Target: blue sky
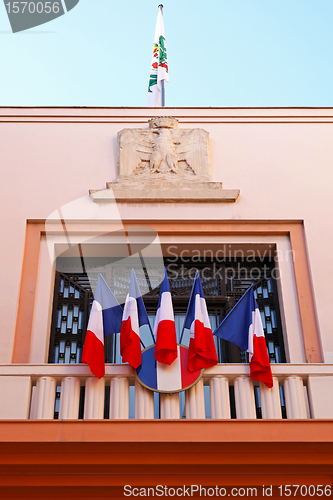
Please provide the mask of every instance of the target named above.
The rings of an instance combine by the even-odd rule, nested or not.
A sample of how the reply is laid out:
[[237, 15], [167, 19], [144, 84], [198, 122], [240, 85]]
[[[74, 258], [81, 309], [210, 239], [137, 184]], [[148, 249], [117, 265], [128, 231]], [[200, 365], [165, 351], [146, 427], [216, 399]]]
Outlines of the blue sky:
[[[164, 19], [170, 78], [170, 83], [166, 85], [166, 106], [333, 106], [333, 0], [164, 0]], [[0, 16], [1, 106], [145, 106], [157, 11], [159, 0], [80, 0], [79, 4], [64, 16], [25, 32], [12, 34], [4, 5], [0, 3]]]

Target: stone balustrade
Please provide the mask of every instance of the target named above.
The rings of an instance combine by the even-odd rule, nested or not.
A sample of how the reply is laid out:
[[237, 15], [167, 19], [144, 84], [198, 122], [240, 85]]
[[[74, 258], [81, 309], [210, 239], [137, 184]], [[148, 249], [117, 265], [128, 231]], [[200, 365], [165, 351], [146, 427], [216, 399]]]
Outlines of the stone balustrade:
[[[255, 382], [250, 379], [248, 365], [229, 365], [218, 365], [205, 371], [203, 378], [194, 386], [185, 392], [185, 397], [178, 394], [162, 394], [157, 398], [135, 380], [132, 368], [127, 365], [107, 365], [105, 377], [100, 380], [90, 374], [87, 365], [0, 365], [0, 399], [7, 398], [7, 404], [0, 407], [0, 419], [54, 419], [56, 414], [57, 419], [103, 419], [107, 414], [109, 419], [155, 419], [183, 419], [232, 419], [283, 419], [333, 418], [333, 404], [331, 400], [331, 393], [333, 385], [333, 365], [321, 364], [293, 365], [283, 364], [272, 366], [274, 384], [272, 389], [268, 389], [264, 384]], [[59, 411], [55, 414], [56, 393], [60, 394]], [[326, 391], [326, 405], [321, 404]]]

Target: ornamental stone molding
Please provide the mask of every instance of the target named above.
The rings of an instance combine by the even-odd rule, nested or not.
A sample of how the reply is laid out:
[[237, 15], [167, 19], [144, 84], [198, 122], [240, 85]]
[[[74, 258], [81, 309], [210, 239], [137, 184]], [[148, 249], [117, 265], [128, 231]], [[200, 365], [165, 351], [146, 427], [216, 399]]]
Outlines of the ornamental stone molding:
[[172, 117], [156, 117], [149, 120], [149, 129], [124, 129], [118, 133], [117, 150], [117, 182], [107, 183], [107, 189], [99, 191], [90, 191], [91, 198], [96, 202], [105, 202], [109, 201], [133, 203], [148, 202], [235, 202], [239, 195], [239, 190], [222, 190], [222, 182], [211, 182], [211, 167], [209, 141], [209, 133], [202, 129], [178, 129], [178, 120]]

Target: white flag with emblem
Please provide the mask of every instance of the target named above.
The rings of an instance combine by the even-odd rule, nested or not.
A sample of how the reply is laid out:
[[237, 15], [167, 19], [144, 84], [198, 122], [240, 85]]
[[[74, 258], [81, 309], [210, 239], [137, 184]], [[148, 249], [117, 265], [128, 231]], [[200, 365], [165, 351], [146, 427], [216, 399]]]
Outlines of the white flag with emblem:
[[164, 22], [163, 24], [162, 4], [159, 8], [155, 32], [154, 47], [148, 87], [148, 92], [147, 107], [161, 107], [161, 84], [162, 80], [169, 82], [168, 72], [167, 53], [165, 41]]

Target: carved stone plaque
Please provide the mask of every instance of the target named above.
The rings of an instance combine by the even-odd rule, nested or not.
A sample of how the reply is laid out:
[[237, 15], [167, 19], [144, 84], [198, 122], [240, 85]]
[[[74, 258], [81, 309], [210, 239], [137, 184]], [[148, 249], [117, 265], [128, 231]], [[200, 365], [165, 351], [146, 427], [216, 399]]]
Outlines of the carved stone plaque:
[[107, 189], [102, 191], [91, 191], [90, 195], [95, 202], [109, 201], [126, 202], [235, 202], [239, 194], [239, 190], [223, 190], [221, 182], [212, 182], [209, 143], [209, 133], [202, 129], [178, 129], [178, 121], [171, 117], [154, 117], [149, 122], [149, 128], [143, 129], [124, 129], [118, 133], [117, 158], [117, 182], [107, 183]]
[[174, 180], [179, 182], [180, 178], [190, 180], [210, 180], [209, 134], [201, 129], [179, 129], [177, 120], [170, 117], [161, 117], [150, 120], [148, 129], [125, 129], [118, 133], [118, 173], [120, 177], [127, 177], [132, 176], [136, 179], [140, 177], [151, 180], [159, 180], [164, 179], [170, 181]]

